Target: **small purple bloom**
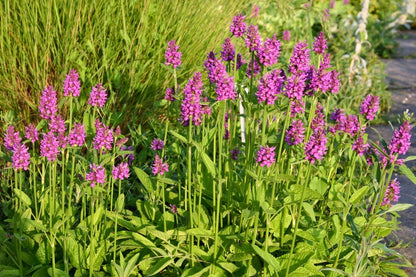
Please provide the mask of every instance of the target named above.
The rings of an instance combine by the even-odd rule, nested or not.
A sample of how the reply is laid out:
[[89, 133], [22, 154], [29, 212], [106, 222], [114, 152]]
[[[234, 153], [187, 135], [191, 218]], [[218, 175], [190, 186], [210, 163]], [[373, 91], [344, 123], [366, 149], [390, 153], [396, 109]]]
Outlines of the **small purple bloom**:
[[31, 141], [33, 143], [39, 140], [39, 133], [35, 126], [32, 123], [25, 128], [26, 135], [25, 135], [27, 139]]
[[19, 144], [14, 147], [13, 150], [12, 160], [13, 164], [13, 168], [17, 170], [23, 168], [24, 170], [28, 170], [28, 167], [30, 163], [30, 155], [28, 151], [28, 147], [23, 143], [24, 144]]
[[335, 2], [336, 1], [332, 0], [330, 2], [329, 8], [331, 9], [334, 8], [335, 4]]
[[129, 176], [129, 171], [128, 164], [124, 162], [123, 162], [118, 165], [113, 167], [112, 173], [114, 181], [115, 180], [119, 179], [122, 180], [127, 179]]
[[237, 146], [236, 145], [234, 149], [230, 151], [231, 157], [233, 160], [237, 160], [239, 155], [241, 152]]
[[245, 40], [246, 46], [251, 52], [258, 51], [261, 46], [261, 41], [262, 43], [261, 37], [258, 30], [258, 26], [256, 25], [250, 25], [248, 28], [247, 32], [247, 36]]
[[379, 101], [380, 97], [377, 96], [367, 95], [366, 99], [363, 102], [360, 109], [360, 114], [361, 114], [365, 116], [367, 120], [371, 120], [370, 121], [374, 119], [376, 114], [379, 109]]
[[337, 121], [335, 122], [340, 122], [342, 117], [343, 117], [343, 109], [335, 109], [332, 113], [330, 117], [330, 120]]
[[305, 130], [304, 125], [302, 121], [300, 120], [294, 120], [288, 130], [285, 137], [285, 141], [289, 144], [287, 145], [297, 145], [301, 143], [303, 143], [305, 135], [304, 136]]
[[392, 154], [401, 154], [405, 155], [407, 152], [411, 144], [411, 138], [410, 131], [412, 127], [409, 123], [409, 121], [405, 121], [400, 127], [399, 130], [395, 129], [393, 137], [389, 146], [389, 150], [390, 150]]
[[343, 3], [343, 5], [348, 5], [349, 4], [349, 0], [344, 0]]
[[341, 126], [341, 130], [351, 135], [352, 136], [354, 136], [359, 132], [360, 128], [360, 124], [356, 115], [348, 115], [342, 117], [340, 122]]
[[86, 174], [86, 179], [87, 181], [91, 181], [91, 187], [94, 188], [96, 184], [101, 184], [101, 185], [105, 183], [105, 169], [101, 166], [103, 165], [98, 165], [98, 166], [94, 163], [89, 165], [91, 171]]
[[174, 87], [170, 88], [168, 88], [166, 89], [166, 93], [164, 99], [168, 100], [169, 101], [173, 101], [176, 99], [174, 98], [175, 92]]
[[89, 101], [88, 99], [88, 104], [92, 106], [97, 106], [102, 108], [105, 105], [107, 98], [106, 90], [101, 84], [97, 84], [97, 86], [92, 88], [92, 92], [91, 90]]
[[64, 83], [63, 95], [66, 96], [71, 95], [74, 97], [78, 97], [80, 94], [81, 87], [79, 79], [79, 76], [76, 70], [72, 69], [71, 69], [69, 73], [68, 75], [67, 73]]
[[291, 106], [291, 117], [293, 117], [297, 114], [301, 114], [304, 113], [305, 109], [305, 102], [304, 102], [301, 100], [293, 99], [290, 104]]
[[327, 19], [328, 21], [330, 17], [330, 13], [329, 9], [325, 9], [323, 13], [324, 18], [325, 22]]
[[364, 144], [364, 140], [363, 135], [361, 132], [358, 137], [354, 142], [352, 146], [352, 150], [354, 150], [359, 156], [363, 156], [366, 152], [368, 150], [369, 144], [367, 143]]
[[170, 208], [172, 213], [174, 214], [178, 213], [177, 207], [175, 205], [171, 204], [169, 204]]
[[[134, 153], [130, 153], [132, 154], [125, 154], [124, 157], [125, 158], [127, 157], [128, 158], [128, 162], [129, 166], [131, 166], [134, 159], [135, 158]], [[120, 149], [123, 151], [133, 151], [133, 146], [122, 146]]]
[[324, 129], [325, 125], [325, 116], [320, 108], [315, 111], [315, 116], [312, 121], [311, 124], [311, 129], [313, 130], [320, 129]]
[[252, 12], [251, 17], [253, 18], [257, 18], [259, 15], [259, 6], [255, 4], [254, 3], [252, 10]]
[[237, 14], [239, 15], [233, 17], [232, 23], [230, 26], [230, 32], [236, 37], [242, 37], [245, 33], [247, 24], [244, 22], [245, 16], [241, 14]]
[[283, 32], [282, 39], [286, 41], [289, 41], [290, 39], [290, 31], [288, 30], [284, 30]]
[[14, 147], [20, 144], [21, 143], [21, 139], [19, 135], [19, 132], [15, 132], [14, 126], [13, 125], [9, 125], [7, 130], [5, 134], [4, 143], [5, 148], [9, 151], [12, 151]]
[[69, 144], [73, 147], [76, 146], [81, 146], [84, 144], [86, 136], [85, 127], [83, 124], [79, 123], [75, 123], [74, 126], [70, 132], [68, 139]]
[[234, 76], [229, 77], [228, 73], [225, 73], [220, 80], [216, 83], [216, 87], [215, 91], [217, 95], [217, 101], [226, 100], [230, 100], [228, 99], [234, 100], [236, 97], [237, 93], [234, 89], [235, 86], [234, 81]]
[[151, 148], [156, 151], [158, 150], [162, 150], [164, 145], [164, 144], [163, 140], [161, 140], [154, 138], [154, 139], [151, 144]]
[[260, 164], [261, 167], [267, 166], [268, 167], [272, 166], [275, 161], [275, 147], [270, 147], [266, 145], [265, 147], [261, 146], [260, 147], [259, 151], [257, 153], [256, 163]]
[[156, 154], [154, 164], [153, 162], [152, 168], [152, 172], [154, 175], [161, 174], [159, 175], [164, 175], [164, 173], [169, 171], [169, 167], [167, 163], [163, 163], [163, 159], [161, 158]]
[[43, 136], [40, 147], [41, 157], [46, 157], [48, 161], [55, 161], [59, 152], [58, 147], [59, 149], [59, 143], [58, 139], [53, 132], [54, 131], [49, 131], [48, 133], [44, 133]]
[[245, 64], [246, 62], [247, 61], [243, 60], [241, 53], [238, 53], [237, 56], [237, 61], [236, 70], [238, 70], [241, 66]]
[[313, 49], [314, 52], [321, 55], [325, 54], [326, 50], [328, 49], [327, 42], [327, 41], [324, 36], [323, 32], [320, 32], [318, 36], [314, 38]]
[[209, 52], [207, 56], [207, 60], [203, 63], [206, 69], [208, 74], [208, 78], [211, 84], [217, 83], [218, 82], [227, 74], [226, 70], [226, 66], [218, 59], [216, 58], [215, 53], [211, 51], [212, 52]]
[[400, 184], [397, 180], [397, 178], [396, 178], [392, 180], [388, 186], [384, 196], [383, 201], [381, 204], [382, 206], [386, 205], [390, 205], [391, 201], [396, 202], [398, 201], [400, 197], [399, 192], [400, 194]]
[[327, 150], [327, 142], [328, 138], [326, 137], [325, 136], [325, 131], [321, 129], [316, 129], [305, 146], [305, 150], [306, 160], [310, 161], [313, 165], [314, 164], [316, 160], [322, 160]]
[[165, 65], [173, 65], [174, 68], [176, 68], [181, 65], [181, 58], [182, 54], [179, 50], [179, 46], [177, 44], [176, 46], [175, 40], [172, 40], [168, 42], [168, 46], [166, 51], [165, 52], [165, 58], [166, 60]]
[[57, 94], [55, 90], [54, 91], [53, 86], [48, 86], [42, 91], [41, 102], [39, 107], [40, 115], [41, 117], [45, 119], [49, 119], [56, 114], [58, 110], [57, 105]]
[[289, 77], [287, 78], [285, 86], [285, 94], [288, 98], [293, 99], [297, 99], [295, 100], [301, 101], [303, 95], [306, 88], [306, 80], [307, 76], [305, 73], [301, 72], [296, 72]]
[[221, 51], [221, 57], [223, 61], [234, 61], [235, 55], [235, 48], [233, 44], [231, 42], [231, 38], [226, 37], [224, 44], [222, 46], [223, 51]]
[[263, 46], [259, 47], [258, 51], [258, 55], [259, 61], [262, 64], [267, 67], [271, 66], [277, 63], [278, 62], [278, 58], [280, 55], [280, 49], [281, 45], [279, 39], [278, 41], [275, 34], [272, 39], [268, 38], [265, 41]]
[[338, 79], [339, 73], [335, 70], [333, 70], [327, 73], [330, 74], [331, 79], [330, 88], [331, 89], [329, 89], [332, 94], [336, 94], [339, 91], [340, 87], [340, 83]]

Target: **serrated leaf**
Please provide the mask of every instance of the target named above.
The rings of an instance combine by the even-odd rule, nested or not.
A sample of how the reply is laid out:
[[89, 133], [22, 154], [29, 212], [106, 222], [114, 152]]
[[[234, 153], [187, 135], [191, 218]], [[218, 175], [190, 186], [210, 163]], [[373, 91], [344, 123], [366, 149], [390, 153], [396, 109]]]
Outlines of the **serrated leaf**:
[[202, 160], [208, 171], [212, 176], [216, 176], [216, 168], [214, 163], [210, 158], [205, 152], [202, 152], [201, 155]]
[[416, 185], [416, 177], [412, 171], [404, 164], [399, 167], [401, 173], [403, 174], [407, 177]]
[[405, 210], [413, 206], [412, 204], [397, 204], [392, 206], [386, 210], [381, 212], [380, 215], [381, 215], [391, 212], [396, 212]]
[[279, 262], [277, 260], [274, 256], [255, 245], [252, 245], [252, 248], [255, 252], [257, 254], [269, 265], [270, 265], [272, 269], [276, 272], [278, 272], [280, 268]]
[[156, 189], [151, 179], [148, 174], [141, 169], [137, 167], [133, 167], [133, 169], [140, 181], [148, 192], [151, 193], [153, 193]]
[[370, 188], [369, 186], [364, 186], [354, 192], [350, 199], [350, 202], [353, 204], [355, 204], [359, 202], [366, 194]]
[[31, 201], [31, 200], [28, 195], [19, 189], [15, 188], [14, 191], [14, 192], [19, 199], [19, 200], [23, 202], [24, 205], [25, 203], [25, 206], [30, 206], [32, 202]]
[[146, 273], [147, 276], [151, 276], [155, 275], [159, 273], [173, 262], [172, 258], [168, 257], [167, 257], [160, 259], [156, 264], [151, 267]]
[[314, 210], [312, 206], [308, 203], [307, 202], [303, 202], [302, 205], [306, 212], [312, 220], [314, 222], [316, 221], [315, 216]]
[[181, 141], [186, 144], [188, 144], [188, 140], [183, 136], [176, 132], [172, 130], [168, 131], [175, 137]]

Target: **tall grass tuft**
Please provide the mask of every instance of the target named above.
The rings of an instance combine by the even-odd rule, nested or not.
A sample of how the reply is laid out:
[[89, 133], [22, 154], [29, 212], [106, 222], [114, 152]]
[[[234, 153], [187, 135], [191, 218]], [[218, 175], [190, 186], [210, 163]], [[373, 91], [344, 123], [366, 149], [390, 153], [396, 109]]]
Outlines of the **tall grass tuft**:
[[137, 0], [133, 1], [90, 1], [86, 0], [64, 1], [13, 1], [8, 0], [0, 2], [0, 110], [13, 110], [17, 112], [18, 120], [31, 121], [36, 113], [41, 92], [46, 85], [62, 83], [66, 73], [71, 69], [77, 70], [84, 85], [83, 90], [89, 90], [92, 85], [88, 80], [100, 79], [117, 100], [111, 104], [121, 103], [120, 114], [130, 116], [125, 110], [135, 110], [134, 120], [145, 121], [140, 115], [150, 106], [157, 92], [167, 84], [171, 75], [161, 68], [163, 61], [166, 41], [174, 37], [188, 51], [184, 61], [187, 66], [178, 77], [185, 76], [201, 63], [203, 58], [200, 54], [209, 51], [226, 37], [224, 30], [235, 12], [245, 7], [248, 1], [180, 1], [176, 0], [162, 1]]

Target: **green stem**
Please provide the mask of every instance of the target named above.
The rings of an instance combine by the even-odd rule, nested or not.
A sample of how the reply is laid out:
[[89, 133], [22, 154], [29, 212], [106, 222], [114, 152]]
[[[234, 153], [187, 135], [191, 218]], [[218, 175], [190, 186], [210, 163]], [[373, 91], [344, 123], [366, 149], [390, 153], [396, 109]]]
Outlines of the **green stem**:
[[[192, 175], [191, 177], [192, 171], [192, 123], [192, 118], [189, 119], [188, 132], [188, 139], [187, 160], [187, 188], [189, 195], [188, 194], [189, 206], [189, 228], [192, 229], [193, 227], [193, 221], [192, 200], [191, 194], [192, 190]], [[195, 265], [194, 264], [193, 253], [193, 235], [191, 235], [190, 238], [190, 248], [191, 262], [191, 266]]]

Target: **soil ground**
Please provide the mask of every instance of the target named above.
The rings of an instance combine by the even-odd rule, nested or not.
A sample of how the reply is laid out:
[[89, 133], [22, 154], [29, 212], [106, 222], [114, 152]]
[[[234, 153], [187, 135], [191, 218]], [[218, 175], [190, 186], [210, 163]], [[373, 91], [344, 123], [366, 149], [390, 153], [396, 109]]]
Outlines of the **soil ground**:
[[[394, 128], [398, 128], [397, 119], [404, 111], [408, 110], [416, 116], [416, 31], [406, 31], [400, 33], [397, 39], [399, 46], [397, 53], [392, 59], [387, 60], [383, 60], [386, 65], [387, 80], [389, 84], [389, 89], [392, 93], [392, 104], [391, 109], [386, 118], [393, 124]], [[387, 238], [387, 241], [390, 246], [396, 245], [399, 247], [394, 249], [403, 255], [414, 265], [416, 261], [416, 185], [405, 176], [396, 173], [394, 177], [400, 182], [401, 187], [399, 203], [409, 203], [415, 205], [404, 211], [400, 212], [400, 230], [396, 231]], [[385, 139], [388, 144], [394, 132], [390, 125], [378, 125], [373, 127]], [[412, 137], [411, 142], [411, 146], [406, 156], [416, 156], [416, 126], [411, 131]], [[405, 164], [415, 173], [416, 171], [416, 159]], [[372, 129], [368, 130], [370, 138], [376, 141], [379, 135]], [[416, 268], [405, 269], [410, 276], [416, 276]]]

